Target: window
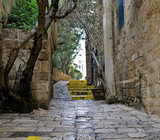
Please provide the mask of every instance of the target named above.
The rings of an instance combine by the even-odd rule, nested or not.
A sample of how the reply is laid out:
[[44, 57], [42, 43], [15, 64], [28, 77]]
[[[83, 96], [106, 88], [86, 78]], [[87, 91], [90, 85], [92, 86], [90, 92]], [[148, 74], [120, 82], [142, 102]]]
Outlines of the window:
[[118, 4], [119, 12], [119, 32], [121, 30], [124, 25], [124, 9], [123, 0], [119, 0]]

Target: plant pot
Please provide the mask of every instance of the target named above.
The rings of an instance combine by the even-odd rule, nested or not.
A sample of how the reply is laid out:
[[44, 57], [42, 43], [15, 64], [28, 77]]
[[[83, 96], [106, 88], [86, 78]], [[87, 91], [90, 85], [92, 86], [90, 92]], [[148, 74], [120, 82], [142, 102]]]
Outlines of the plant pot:
[[103, 88], [94, 88], [96, 89], [92, 89], [93, 97], [94, 95], [95, 100], [105, 100], [105, 92]]

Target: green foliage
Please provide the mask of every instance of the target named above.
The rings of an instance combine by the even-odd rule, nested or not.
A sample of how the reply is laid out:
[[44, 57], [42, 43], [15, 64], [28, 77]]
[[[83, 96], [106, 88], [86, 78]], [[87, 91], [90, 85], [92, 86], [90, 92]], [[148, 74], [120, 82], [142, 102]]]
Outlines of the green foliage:
[[82, 31], [74, 25], [71, 20], [66, 18], [59, 21], [58, 30], [58, 47], [56, 51], [55, 51], [53, 55], [54, 67], [58, 69], [67, 74], [71, 71], [70, 66], [78, 53], [80, 49], [79, 42], [80, 38], [82, 34]]
[[83, 76], [83, 74], [78, 70], [74, 70], [73, 72], [73, 76], [72, 77], [77, 80], [81, 79]]
[[83, 76], [83, 74], [78, 70], [74, 70], [73, 76], [72, 77], [77, 80], [80, 80]]
[[10, 14], [8, 19], [7, 28], [13, 28], [29, 30], [30, 29], [36, 24], [38, 16], [38, 6], [36, 0], [31, 0], [31, 2], [29, 2], [26, 0], [16, 0], [16, 1], [12, 3], [12, 7], [11, 14]]
[[72, 72], [72, 77], [77, 80], [81, 79], [83, 76], [83, 74], [78, 70], [76, 69], [78, 68], [77, 64], [74, 63], [73, 65], [69, 66], [70, 68], [71, 74]]

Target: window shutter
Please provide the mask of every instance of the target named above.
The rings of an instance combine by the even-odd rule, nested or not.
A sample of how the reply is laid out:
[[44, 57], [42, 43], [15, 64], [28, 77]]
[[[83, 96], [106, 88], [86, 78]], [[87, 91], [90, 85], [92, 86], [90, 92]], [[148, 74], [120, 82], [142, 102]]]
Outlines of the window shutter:
[[119, 0], [118, 4], [119, 10], [119, 32], [121, 30], [124, 25], [124, 9], [123, 0]]

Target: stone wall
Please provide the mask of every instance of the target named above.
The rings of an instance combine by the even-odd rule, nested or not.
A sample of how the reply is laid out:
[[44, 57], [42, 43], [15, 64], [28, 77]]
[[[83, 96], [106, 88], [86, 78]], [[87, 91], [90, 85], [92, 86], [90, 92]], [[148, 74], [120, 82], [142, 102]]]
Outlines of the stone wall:
[[[44, 40], [43, 42], [43, 46], [42, 50], [39, 55], [38, 59], [35, 65], [34, 73], [32, 79], [31, 88], [31, 92], [34, 97], [37, 101], [38, 102], [38, 106], [46, 109], [48, 106], [50, 100], [51, 94], [50, 92], [49, 94], [48, 83], [49, 72], [48, 69], [48, 47], [47, 40]], [[30, 55], [30, 50], [32, 47], [33, 43], [33, 39], [31, 39], [24, 47], [24, 48], [20, 50], [18, 57], [15, 62], [9, 76], [9, 84], [12, 88], [16, 90], [16, 87], [20, 81], [20, 79], [21, 71], [26, 67], [26, 63]], [[4, 60], [4, 64], [6, 64], [8, 60], [10, 53], [10, 51], [14, 48], [16, 48], [16, 45], [25, 35], [27, 33], [22, 30], [15, 29], [9, 30], [11, 29], [5, 29], [3, 32], [4, 45], [4, 49], [3, 56], [5, 58]]]
[[53, 71], [53, 76], [54, 74], [53, 79], [53, 80], [57, 82], [58, 81], [65, 81], [76, 80], [74, 79], [70, 76], [69, 76], [62, 72], [54, 68]]
[[[31, 92], [35, 99], [37, 100], [39, 107], [46, 109], [47, 109], [50, 99], [53, 93], [51, 92], [53, 87], [53, 82], [49, 80], [59, 81], [60, 80], [68, 80], [72, 79], [68, 76], [54, 69], [54, 74], [52, 78], [50, 78], [51, 74], [49, 70], [49, 51], [47, 37], [43, 42], [43, 47], [38, 57], [38, 59], [35, 65], [35, 66], [32, 79], [31, 88]], [[24, 48], [20, 50], [18, 57], [15, 62], [9, 76], [9, 84], [13, 89], [17, 89], [15, 88], [18, 87], [18, 83], [20, 82], [21, 71], [25, 68], [26, 64], [27, 61], [30, 55], [30, 50], [32, 47], [33, 43], [33, 39], [31, 39], [24, 47]], [[5, 29], [3, 32], [3, 36], [4, 44], [3, 48], [4, 48], [3, 56], [4, 64], [6, 65], [7, 62], [9, 57], [10, 53], [11, 50], [16, 47], [16, 45], [20, 39], [25, 36], [26, 32], [22, 31], [24, 30], [14, 29]]]
[[[120, 101], [131, 106], [132, 106], [146, 110], [148, 113], [159, 114], [160, 116], [160, 31], [159, 33], [160, 25], [160, 0], [124, 0], [124, 26], [119, 32], [118, 21], [119, 18], [118, 13], [118, 0], [112, 2], [113, 14], [113, 45], [115, 52], [114, 51], [115, 69], [115, 74], [117, 91], [117, 95]], [[140, 78], [142, 75], [142, 79]]]

